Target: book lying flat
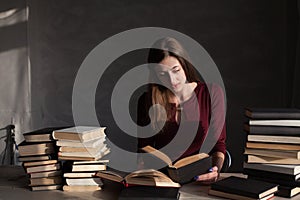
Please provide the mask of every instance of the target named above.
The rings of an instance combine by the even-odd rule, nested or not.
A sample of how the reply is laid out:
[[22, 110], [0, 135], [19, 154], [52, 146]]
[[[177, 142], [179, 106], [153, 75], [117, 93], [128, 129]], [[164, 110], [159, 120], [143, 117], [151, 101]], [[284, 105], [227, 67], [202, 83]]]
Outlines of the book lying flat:
[[23, 165], [25, 167], [37, 166], [51, 164], [55, 164], [59, 161], [57, 160], [46, 160], [44, 161], [38, 161], [28, 162], [24, 162]]
[[45, 128], [29, 132], [23, 134], [24, 138], [26, 142], [42, 142], [53, 141], [52, 134], [53, 131], [56, 130], [66, 128], [68, 127], [48, 127], [50, 128]]
[[41, 161], [55, 159], [57, 158], [57, 155], [53, 154], [48, 154], [50, 155], [41, 155], [25, 156], [19, 156], [18, 159], [20, 162], [38, 161]]
[[282, 173], [286, 174], [295, 175], [300, 173], [300, 165], [296, 165], [278, 164], [272, 164], [254, 163], [243, 163], [243, 168], [254, 169], [267, 171], [274, 172]]
[[259, 199], [263, 198], [267, 196], [275, 193], [278, 189], [278, 184], [255, 180], [232, 176], [231, 176], [229, 177], [228, 177], [211, 184], [211, 189], [215, 191], [218, 191], [232, 194], [239, 195], [252, 198]]
[[101, 186], [95, 185], [64, 185], [63, 187], [63, 191], [72, 192], [79, 192], [94, 191], [101, 190]]
[[278, 193], [277, 191], [276, 196], [282, 196], [280, 197], [290, 198], [300, 193], [300, 187], [283, 186], [279, 186]]
[[172, 180], [181, 184], [184, 184], [193, 181], [194, 177], [199, 175], [202, 174], [207, 173], [207, 170], [211, 167], [212, 163], [211, 162], [211, 158], [208, 154], [204, 153], [201, 153], [187, 157], [184, 158], [177, 161], [173, 164], [172, 161], [167, 155], [160, 151], [150, 146], [146, 146], [142, 148], [143, 151], [148, 153], [159, 159], [168, 165], [167, 168], [168, 174]]
[[248, 175], [248, 179], [256, 180], [272, 183], [284, 186], [299, 187], [300, 187], [300, 181], [289, 181], [281, 179], [278, 177], [269, 178], [267, 177], [261, 177], [254, 175], [256, 176], [250, 175]]
[[280, 126], [266, 126], [252, 125], [244, 124], [244, 130], [247, 132], [251, 134], [264, 135], [274, 135], [293, 136], [298, 136], [300, 131], [300, 127], [296, 127]]
[[104, 135], [100, 135], [102, 136], [97, 137], [94, 139], [86, 142], [82, 141], [74, 140], [58, 140], [56, 141], [56, 145], [62, 147], [73, 147], [90, 148], [95, 148], [101, 145], [106, 141], [106, 136]]
[[62, 185], [60, 184], [56, 184], [58, 185], [46, 185], [32, 186], [29, 188], [33, 191], [37, 191], [50, 190], [58, 190], [62, 188]]
[[91, 164], [89, 165], [85, 164], [81, 164], [83, 165], [79, 164], [75, 165], [73, 164], [72, 168], [72, 172], [80, 172], [95, 171], [106, 170], [106, 164]]
[[52, 136], [55, 140], [75, 140], [84, 142], [85, 141], [90, 141], [103, 136], [106, 134], [104, 133], [105, 127], [97, 127], [81, 126], [77, 126], [75, 127], [74, 127], [63, 129], [53, 131]]
[[254, 120], [250, 119], [249, 121], [249, 125], [262, 126], [291, 126], [300, 127], [300, 119], [294, 120]]
[[283, 174], [285, 173], [272, 172], [260, 170], [244, 168], [243, 171], [244, 174], [251, 176], [258, 176], [260, 177], [280, 179], [290, 181], [296, 181], [300, 178], [300, 174], [295, 175]]
[[62, 171], [60, 170], [54, 170], [52, 171], [40, 172], [30, 173], [28, 174], [29, 178], [43, 178], [47, 177], [60, 176], [62, 175]]
[[300, 119], [300, 110], [295, 108], [245, 108], [245, 115], [250, 118], [255, 119]]
[[30, 184], [29, 186], [46, 185], [53, 185], [62, 184], [63, 181], [61, 176], [55, 176], [51, 177], [37, 178], [30, 178]]
[[18, 145], [19, 155], [22, 156], [34, 156], [38, 155], [51, 154], [55, 153], [55, 146], [54, 142], [35, 143], [30, 143], [23, 141]]
[[161, 187], [141, 186], [131, 186], [133, 187], [128, 187], [123, 189], [120, 194], [118, 200], [139, 200], [143, 199], [156, 200], [178, 200], [180, 195], [179, 188], [169, 187]]
[[214, 196], [223, 197], [227, 199], [242, 200], [268, 200], [273, 198], [274, 197], [274, 193], [266, 196], [262, 198], [254, 198], [248, 197], [241, 195], [234, 194], [220, 191], [211, 189], [209, 190], [209, 194]]
[[130, 174], [127, 173], [116, 171], [109, 170], [105, 171], [100, 171], [96, 173], [96, 176], [98, 176], [101, 178], [121, 183], [126, 187], [134, 185], [152, 186], [163, 187], [180, 187], [180, 184], [175, 182], [162, 172], [152, 169], [142, 169], [144, 170], [140, 170], [129, 173]]
[[248, 141], [253, 142], [261, 142], [278, 143], [295, 144], [299, 144], [300, 142], [300, 137], [294, 136], [284, 136], [266, 135], [256, 135], [248, 134], [247, 139]]
[[68, 173], [65, 173], [62, 175], [66, 178], [87, 178], [94, 177], [96, 173], [97, 172], [72, 172]]
[[300, 165], [300, 161], [299, 159], [287, 158], [280, 158], [270, 157], [254, 155], [246, 155], [246, 159], [248, 163], [262, 163], [267, 164], [265, 163], [274, 164], [279, 164], [296, 165]]
[[285, 150], [289, 150], [300, 151], [300, 145], [296, 144], [288, 144], [280, 143], [282, 144], [274, 143], [257, 142], [246, 142], [246, 148], [250, 148], [263, 149], [270, 149]]
[[264, 156], [272, 157], [283, 158], [289, 158], [300, 159], [300, 151], [294, 151], [280, 150], [276, 150], [272, 149], [272, 150], [261, 149], [245, 148], [244, 154], [248, 154]]
[[110, 149], [108, 149], [104, 152], [101, 152], [98, 154], [94, 156], [95, 155], [88, 155], [90, 156], [84, 155], [85, 156], [80, 155], [76, 155], [76, 156], [71, 154], [67, 154], [66, 156], [65, 152], [63, 156], [60, 151], [58, 154], [58, 159], [60, 160], [64, 160], [81, 161], [95, 161], [99, 160], [106, 155], [110, 153]]
[[52, 164], [37, 166], [29, 167], [25, 168], [27, 174], [28, 173], [40, 172], [49, 171], [58, 170], [62, 167], [61, 166], [58, 162], [57, 164]]
[[66, 181], [67, 185], [95, 185], [99, 186], [103, 185], [103, 184], [102, 180], [98, 177], [93, 177], [89, 178], [66, 178]]

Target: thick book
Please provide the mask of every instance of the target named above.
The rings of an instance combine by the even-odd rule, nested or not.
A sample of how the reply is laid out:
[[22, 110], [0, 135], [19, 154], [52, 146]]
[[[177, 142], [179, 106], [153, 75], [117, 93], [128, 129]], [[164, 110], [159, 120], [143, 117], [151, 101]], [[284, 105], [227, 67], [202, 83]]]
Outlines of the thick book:
[[146, 146], [142, 148], [143, 151], [148, 153], [167, 164], [167, 171], [169, 176], [172, 180], [181, 184], [183, 184], [188, 183], [193, 181], [195, 176], [197, 176], [206, 173], [211, 166], [212, 165], [211, 158], [208, 154], [204, 153], [201, 153], [187, 157], [184, 158], [179, 160], [172, 164], [172, 160], [164, 153], [150, 146]]
[[39, 161], [25, 162], [23, 164], [24, 168], [25, 167], [39, 166], [42, 165], [54, 164], [58, 163], [58, 160], [47, 160], [43, 161]]
[[300, 119], [300, 109], [294, 108], [251, 108], [247, 107], [249, 108], [245, 108], [245, 115], [250, 118], [255, 119]]
[[268, 126], [250, 125], [245, 123], [244, 125], [244, 129], [247, 133], [251, 134], [264, 135], [272, 135], [293, 136], [299, 136], [300, 128], [300, 127], [282, 126]]
[[279, 186], [278, 193], [277, 191], [276, 196], [280, 196], [282, 197], [289, 198], [293, 197], [298, 194], [300, 193], [300, 187], [283, 186]]
[[232, 193], [224, 192], [216, 190], [210, 189], [208, 193], [211, 195], [221, 197], [228, 199], [241, 200], [267, 200], [271, 199], [275, 196], [274, 193], [266, 196], [262, 198], [254, 198], [241, 195], [234, 194]]
[[54, 154], [39, 155], [27, 156], [19, 156], [18, 159], [20, 162], [26, 162], [39, 161], [43, 161], [48, 160], [57, 159], [57, 157], [56, 153]]
[[278, 184], [255, 180], [232, 176], [228, 177], [211, 184], [211, 189], [217, 191], [234, 194], [252, 198], [260, 199], [272, 194], [274, 194], [278, 189]]
[[54, 170], [52, 171], [40, 172], [30, 173], [28, 174], [29, 178], [43, 178], [57, 176], [62, 176], [62, 174], [63, 174], [61, 170]]
[[300, 161], [299, 159], [287, 158], [282, 158], [270, 157], [254, 155], [245, 155], [246, 157], [246, 161], [249, 163], [261, 163], [278, 164], [296, 165], [300, 165]]
[[99, 160], [105, 156], [106, 155], [110, 153], [110, 149], [106, 149], [106, 151], [102, 152], [100, 152], [96, 155], [87, 155], [75, 154], [77, 155], [70, 153], [66, 153], [58, 152], [58, 159], [60, 160], [64, 160], [81, 161], [95, 161]]
[[247, 140], [250, 142], [261, 142], [278, 143], [295, 144], [299, 144], [300, 142], [300, 137], [298, 136], [286, 136], [268, 135], [258, 135], [248, 134], [247, 136]]
[[90, 141], [100, 137], [103, 137], [105, 134], [104, 129], [105, 131], [105, 127], [99, 127], [81, 126], [76, 126], [74, 127], [63, 129], [53, 131], [52, 135], [55, 140], [72, 140], [85, 142], [86, 141]]
[[300, 165], [296, 165], [278, 164], [271, 164], [253, 163], [245, 163], [244, 161], [243, 166], [243, 168], [254, 169], [267, 171], [274, 172], [282, 173], [287, 174], [293, 175], [300, 174]]
[[271, 178], [267, 177], [261, 177], [254, 175], [256, 176], [251, 175], [248, 175], [248, 179], [255, 180], [256, 180], [272, 183], [277, 184], [283, 186], [300, 187], [300, 181], [291, 181], [285, 180], [275, 177]]
[[37, 191], [52, 190], [58, 190], [62, 188], [62, 185], [60, 184], [56, 184], [58, 185], [44, 185], [32, 186], [29, 188], [33, 191]]
[[62, 184], [63, 181], [61, 176], [52, 176], [54, 177], [50, 177], [36, 178], [30, 178], [30, 182], [29, 186], [46, 185], [55, 185]]
[[58, 140], [56, 141], [56, 145], [62, 147], [69, 147], [90, 148], [97, 148], [99, 146], [103, 145], [103, 144], [106, 140], [105, 135], [101, 136], [92, 140], [86, 142], [82, 141], [74, 140]]
[[101, 186], [97, 185], [64, 185], [63, 187], [63, 191], [72, 192], [79, 192], [94, 191], [100, 190], [102, 189]]
[[152, 186], [163, 187], [180, 187], [180, 184], [175, 182], [162, 172], [152, 169], [142, 169], [144, 170], [140, 170], [129, 173], [126, 173], [118, 171], [113, 170], [101, 171], [97, 172], [96, 175], [97, 176], [104, 179], [121, 183], [126, 187], [134, 185]]
[[66, 178], [66, 181], [67, 185], [96, 185], [100, 186], [104, 184], [103, 183], [102, 180], [98, 177], [93, 177], [89, 178]]
[[270, 150], [266, 149], [259, 149], [249, 148], [245, 148], [244, 154], [248, 154], [264, 156], [270, 157], [283, 158], [287, 158], [300, 159], [300, 151], [296, 151], [278, 150], [274, 149]]
[[106, 164], [79, 164], [75, 165], [73, 164], [72, 168], [72, 172], [82, 172], [95, 171], [106, 170]]
[[282, 144], [274, 143], [258, 142], [246, 142], [246, 148], [264, 149], [270, 149], [285, 150], [300, 151], [300, 145], [296, 144], [288, 144], [280, 143]]
[[102, 148], [93, 149], [88, 151], [87, 149], [83, 148], [82, 147], [82, 151], [60, 151], [58, 152], [58, 156], [67, 156], [84, 157], [96, 157], [105, 155], [107, 154], [103, 154], [109, 150], [106, 146], [107, 145], [104, 145], [100, 147]]
[[300, 127], [300, 119], [296, 120], [291, 120], [293, 119], [287, 120], [258, 120], [250, 119], [249, 121], [249, 125], [252, 126], [275, 126], [292, 127]]
[[26, 142], [42, 142], [53, 141], [54, 139], [52, 137], [52, 132], [55, 130], [66, 128], [68, 127], [48, 127], [50, 128], [45, 128], [29, 132], [23, 134], [24, 138]]
[[273, 172], [268, 171], [260, 170], [245, 168], [243, 170], [244, 175], [245, 174], [251, 176], [258, 176], [260, 177], [280, 179], [288, 181], [296, 181], [300, 178], [300, 174], [295, 175], [291, 175], [283, 173]]
[[52, 154], [56, 152], [55, 147], [55, 143], [53, 142], [35, 143], [30, 143], [23, 141], [18, 145], [19, 155], [22, 156], [34, 156], [39, 155]]
[[37, 166], [29, 167], [25, 168], [26, 173], [42, 172], [49, 171], [57, 170], [61, 169], [61, 165], [58, 163], [56, 164], [52, 164]]
[[63, 174], [64, 177], [67, 178], [87, 178], [94, 177], [96, 173], [95, 171], [91, 172], [68, 172]]
[[131, 187], [123, 188], [119, 196], [118, 200], [142, 200], [140, 199], [149, 200], [175, 200], [179, 199], [180, 195], [179, 188], [169, 187], [160, 187], [142, 186], [135, 186]]

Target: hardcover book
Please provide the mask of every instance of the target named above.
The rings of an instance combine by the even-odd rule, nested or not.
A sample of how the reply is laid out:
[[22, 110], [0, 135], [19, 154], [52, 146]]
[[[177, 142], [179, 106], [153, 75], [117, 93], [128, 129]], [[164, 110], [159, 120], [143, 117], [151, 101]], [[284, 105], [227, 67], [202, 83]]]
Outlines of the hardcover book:
[[109, 170], [105, 171], [100, 171], [96, 173], [96, 176], [105, 179], [121, 183], [126, 187], [136, 185], [150, 186], [165, 187], [180, 187], [180, 184], [175, 182], [162, 172], [152, 169], [145, 169], [136, 171], [129, 173], [130, 174], [122, 172]]
[[287, 127], [291, 126], [300, 127], [300, 119], [296, 120], [256, 120], [250, 119], [249, 121], [249, 125], [260, 126], [280, 126]]
[[277, 193], [276, 192], [276, 196], [282, 196], [280, 197], [290, 198], [300, 193], [300, 187], [283, 186], [282, 186], [279, 186], [279, 189]]
[[243, 167], [245, 168], [252, 169], [262, 170], [266, 171], [282, 173], [287, 174], [293, 175], [300, 174], [300, 165], [295, 165], [277, 164], [271, 164], [253, 163], [243, 163]]
[[167, 164], [167, 171], [169, 176], [172, 180], [181, 184], [186, 184], [184, 183], [192, 182], [195, 176], [197, 176], [201, 174], [207, 173], [207, 170], [211, 167], [212, 163], [211, 162], [211, 158], [208, 154], [202, 153], [183, 158], [177, 161], [173, 164], [172, 161], [167, 155], [160, 151], [150, 146], [147, 146], [142, 148], [143, 151], [148, 153], [152, 155], [156, 158], [161, 160], [162, 161]]
[[285, 173], [272, 172], [260, 170], [244, 168], [243, 171], [244, 174], [251, 176], [255, 176], [269, 178], [280, 179], [288, 181], [296, 181], [300, 178], [300, 174], [295, 175], [283, 174]]
[[52, 134], [53, 131], [56, 130], [66, 128], [68, 127], [48, 127], [50, 128], [45, 128], [37, 130], [30, 132], [24, 133], [23, 135], [26, 142], [42, 142], [53, 141]]
[[79, 192], [94, 191], [100, 190], [102, 189], [101, 186], [95, 185], [64, 185], [63, 187], [63, 191], [72, 192]]
[[245, 148], [244, 154], [248, 154], [264, 156], [270, 157], [283, 158], [287, 158], [300, 159], [300, 151], [295, 151], [279, 150], [273, 149], [271, 150], [263, 149]]
[[295, 108], [245, 108], [245, 115], [250, 118], [255, 119], [300, 119], [300, 110]]
[[255, 180], [256, 180], [272, 183], [277, 184], [282, 186], [299, 187], [300, 187], [300, 181], [298, 180], [294, 181], [290, 181], [281, 179], [278, 177], [271, 177], [273, 178], [265, 177], [261, 177], [254, 175], [256, 176], [251, 175], [248, 175], [248, 179]]
[[246, 144], [246, 148], [264, 149], [272, 149], [283, 150], [287, 150], [300, 151], [300, 145], [296, 144], [288, 144], [280, 143], [282, 144], [274, 143], [258, 142], [247, 142]]
[[33, 191], [37, 191], [50, 190], [57, 190], [62, 188], [62, 185], [60, 184], [56, 185], [44, 185], [32, 186], [29, 188]]
[[278, 184], [277, 184], [261, 181], [250, 179], [243, 178], [232, 176], [226, 178], [211, 184], [211, 188], [213, 191], [217, 191], [248, 197], [258, 199], [260, 199], [273, 194], [278, 191]]
[[249, 163], [254, 163], [275, 164], [279, 164], [296, 165], [300, 165], [300, 161], [299, 159], [287, 158], [282, 158], [270, 157], [254, 155], [245, 155], [246, 157], [246, 161]]
[[248, 134], [247, 139], [250, 142], [259, 142], [274, 143], [278, 143], [295, 144], [299, 144], [300, 142], [300, 137], [296, 136], [286, 136], [268, 135], [258, 135]]
[[252, 125], [244, 124], [244, 130], [250, 134], [256, 135], [254, 134], [261, 135], [272, 135], [293, 136], [299, 136], [300, 128], [300, 127], [279, 126], [264, 126]]
[[179, 188], [169, 187], [160, 187], [142, 186], [131, 186], [133, 187], [128, 187], [123, 189], [120, 194], [118, 200], [142, 200], [140, 199], [147, 200], [145, 199], [152, 200], [175, 200], [179, 199], [180, 194], [179, 192]]

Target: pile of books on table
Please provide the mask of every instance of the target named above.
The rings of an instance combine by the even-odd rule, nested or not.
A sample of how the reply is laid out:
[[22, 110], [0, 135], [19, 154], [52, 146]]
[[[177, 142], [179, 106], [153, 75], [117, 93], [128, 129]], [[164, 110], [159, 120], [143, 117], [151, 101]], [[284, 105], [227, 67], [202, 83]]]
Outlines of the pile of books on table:
[[56, 144], [59, 148], [58, 154], [58, 159], [64, 161], [64, 172], [65, 184], [63, 187], [63, 191], [92, 191], [101, 189], [102, 182], [100, 178], [95, 176], [96, 172], [103, 170], [106, 170], [106, 165], [108, 162], [108, 160], [100, 160], [110, 152], [105, 143], [104, 144], [106, 136], [104, 131], [105, 127], [76, 126], [76, 127], [67, 128], [53, 131], [52, 136], [56, 140]]
[[46, 128], [23, 134], [25, 140], [18, 145], [19, 156], [18, 158], [20, 162], [24, 162], [22, 164], [29, 178], [29, 185], [30, 189], [34, 191], [39, 190], [51, 190], [60, 189], [62, 186], [62, 177], [61, 162], [57, 158], [57, 148], [55, 142], [51, 136], [52, 131], [56, 128]]
[[247, 134], [247, 140], [245, 150], [244, 174], [248, 175], [248, 179], [253, 179], [267, 181], [267, 182], [279, 184], [279, 191], [275, 194], [279, 196], [290, 197], [300, 193], [300, 110], [291, 108], [281, 109], [266, 109], [252, 108], [254, 109], [247, 108], [245, 112], [248, 121], [244, 127]]

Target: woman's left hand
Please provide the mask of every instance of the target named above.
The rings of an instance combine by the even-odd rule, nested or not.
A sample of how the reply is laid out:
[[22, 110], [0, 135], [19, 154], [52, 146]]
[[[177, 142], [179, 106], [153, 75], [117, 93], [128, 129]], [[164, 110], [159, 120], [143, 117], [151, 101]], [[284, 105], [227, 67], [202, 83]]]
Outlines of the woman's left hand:
[[219, 167], [215, 166], [213, 167], [209, 170], [210, 172], [200, 175], [195, 177], [195, 180], [202, 183], [203, 184], [208, 185], [212, 183], [217, 181], [219, 176], [218, 169], [218, 168]]

